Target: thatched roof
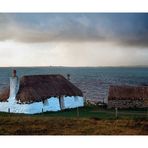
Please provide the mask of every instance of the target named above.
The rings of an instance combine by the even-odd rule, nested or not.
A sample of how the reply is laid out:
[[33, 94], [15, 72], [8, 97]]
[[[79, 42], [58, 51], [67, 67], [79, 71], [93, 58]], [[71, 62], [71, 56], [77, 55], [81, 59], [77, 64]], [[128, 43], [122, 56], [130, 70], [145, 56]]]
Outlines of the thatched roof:
[[[83, 95], [80, 89], [78, 88], [69, 81], [64, 77], [61, 75], [33, 75], [29, 76], [23, 76], [20, 80], [20, 85], [19, 90], [16, 96], [17, 101], [18, 101], [21, 103], [29, 103], [41, 101], [51, 97], [70, 96], [81, 96]], [[8, 93], [8, 89], [6, 89], [3, 94], [3, 97], [1, 94], [0, 96], [4, 101], [4, 96], [6, 96], [6, 90]], [[7, 94], [7, 99], [9, 96], [7, 92]]]
[[148, 100], [148, 87], [146, 86], [110, 86], [109, 91], [109, 93], [108, 100], [121, 99], [140, 99], [147, 98]]
[[10, 88], [8, 87], [4, 88], [0, 91], [0, 102], [7, 102], [8, 96], [9, 98]]

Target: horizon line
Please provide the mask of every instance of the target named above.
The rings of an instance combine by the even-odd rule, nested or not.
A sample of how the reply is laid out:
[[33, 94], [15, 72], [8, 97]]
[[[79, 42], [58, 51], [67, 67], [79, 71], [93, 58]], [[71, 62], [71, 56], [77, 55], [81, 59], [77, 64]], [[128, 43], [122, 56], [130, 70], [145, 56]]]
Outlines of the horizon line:
[[0, 66], [0, 68], [16, 68], [14, 67], [19, 68], [25, 68], [40, 67], [63, 67], [67, 68], [65, 67], [70, 68], [94, 68], [105, 67], [103, 68], [108, 67], [112, 67], [116, 68], [117, 66], [117, 68], [121, 67], [125, 68], [123, 67], [142, 67], [140, 68], [144, 67], [148, 67], [148, 65], [126, 65], [112, 66], [58, 66], [60, 65], [52, 66], [53, 65], [47, 66], [36, 66], [30, 65], [32, 66]]

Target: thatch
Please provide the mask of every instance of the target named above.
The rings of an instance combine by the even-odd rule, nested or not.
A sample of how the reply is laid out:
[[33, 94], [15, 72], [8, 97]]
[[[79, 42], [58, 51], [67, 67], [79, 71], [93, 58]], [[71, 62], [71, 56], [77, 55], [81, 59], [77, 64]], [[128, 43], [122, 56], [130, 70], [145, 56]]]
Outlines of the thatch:
[[25, 76], [21, 78], [20, 83], [20, 87], [18, 93], [16, 97], [17, 100], [21, 100], [21, 102], [31, 102], [43, 100], [51, 97], [70, 96], [82, 96], [82, 94], [81, 90], [80, 90], [70, 82], [62, 76], [60, 75], [34, 75], [32, 76]]
[[141, 99], [145, 98], [148, 99], [148, 87], [146, 86], [110, 86], [109, 91], [109, 93], [108, 100], [121, 99]]
[[7, 102], [8, 98], [9, 98], [10, 88], [8, 87], [4, 88], [0, 91], [0, 102]]
[[22, 102], [34, 102], [44, 100], [51, 97], [69, 96], [82, 96], [82, 93], [80, 89], [79, 89], [66, 79], [61, 75], [34, 75], [30, 76], [25, 76], [20, 79], [20, 87], [16, 97], [16, 99], [21, 101]]
[[42, 101], [48, 98], [53, 97], [70, 96], [81, 96], [83, 95], [80, 89], [78, 88], [65, 78], [61, 75], [32, 75], [30, 76], [23, 76], [20, 80], [20, 85], [19, 90], [16, 96], [16, 100], [21, 103], [29, 103]]

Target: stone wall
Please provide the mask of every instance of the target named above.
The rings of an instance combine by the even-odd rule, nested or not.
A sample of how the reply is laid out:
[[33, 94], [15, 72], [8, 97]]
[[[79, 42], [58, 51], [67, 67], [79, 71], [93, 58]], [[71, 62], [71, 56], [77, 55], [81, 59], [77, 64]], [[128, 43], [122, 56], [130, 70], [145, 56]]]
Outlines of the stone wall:
[[120, 100], [116, 99], [108, 100], [108, 108], [147, 108], [148, 106], [148, 98], [146, 99], [138, 99], [140, 100], [136, 99], [138, 100], [134, 99], [121, 99], [123, 100], [119, 99]]

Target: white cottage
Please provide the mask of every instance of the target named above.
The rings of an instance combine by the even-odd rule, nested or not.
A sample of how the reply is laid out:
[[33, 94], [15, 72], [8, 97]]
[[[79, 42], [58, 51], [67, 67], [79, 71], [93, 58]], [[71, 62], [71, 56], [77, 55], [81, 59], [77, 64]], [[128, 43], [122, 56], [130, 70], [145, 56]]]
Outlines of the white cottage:
[[13, 75], [10, 79], [10, 87], [2, 91], [0, 95], [0, 111], [3, 112], [24, 113], [28, 114], [32, 114], [44, 112], [49, 111], [59, 111], [64, 109], [73, 108], [84, 106], [84, 101], [82, 91], [61, 75], [34, 75], [24, 76], [19, 79], [16, 75], [16, 71], [14, 69], [13, 74]]

